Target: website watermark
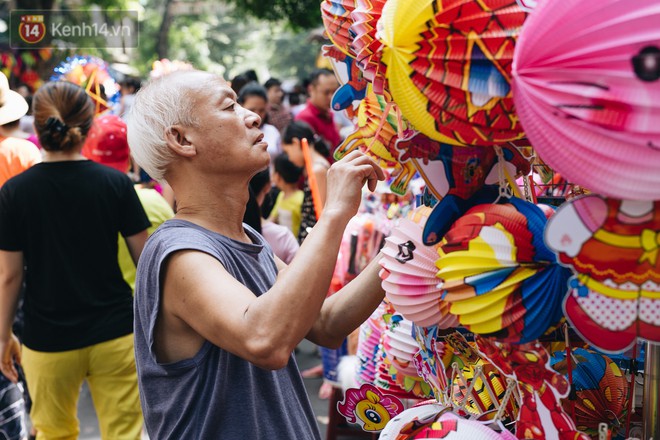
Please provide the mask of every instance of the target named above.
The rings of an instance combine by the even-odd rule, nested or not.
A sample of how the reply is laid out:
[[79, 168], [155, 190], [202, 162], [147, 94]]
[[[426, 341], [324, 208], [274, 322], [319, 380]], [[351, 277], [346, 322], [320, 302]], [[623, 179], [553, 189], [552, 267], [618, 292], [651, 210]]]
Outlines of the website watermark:
[[125, 10], [120, 11], [95, 9], [97, 10], [12, 10], [10, 16], [10, 44], [12, 48], [97, 48], [101, 47], [110, 48], [134, 48], [138, 46], [139, 32], [138, 16], [137, 11]]

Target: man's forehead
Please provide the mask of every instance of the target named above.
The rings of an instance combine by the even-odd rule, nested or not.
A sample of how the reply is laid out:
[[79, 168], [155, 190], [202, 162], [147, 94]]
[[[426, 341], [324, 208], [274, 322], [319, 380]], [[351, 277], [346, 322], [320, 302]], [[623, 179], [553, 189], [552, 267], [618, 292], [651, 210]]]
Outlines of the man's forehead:
[[338, 84], [338, 82], [335, 76], [331, 74], [327, 74], [329, 75], [320, 75], [318, 79], [318, 84], [322, 86], [330, 87], [339, 85]]

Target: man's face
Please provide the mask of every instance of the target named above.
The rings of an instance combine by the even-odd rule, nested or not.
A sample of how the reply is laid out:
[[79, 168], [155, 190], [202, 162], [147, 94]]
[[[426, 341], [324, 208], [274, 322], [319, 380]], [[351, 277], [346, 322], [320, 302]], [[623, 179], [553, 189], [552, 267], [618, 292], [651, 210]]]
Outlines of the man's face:
[[203, 168], [208, 168], [212, 172], [217, 172], [218, 167], [222, 167], [223, 172], [230, 172], [234, 171], [247, 173], [262, 169], [268, 165], [270, 159], [266, 150], [268, 145], [262, 141], [263, 134], [258, 128], [261, 123], [260, 117], [255, 113], [239, 105], [236, 101], [236, 94], [222, 78], [209, 75], [209, 81], [197, 88], [190, 90], [194, 111], [193, 119], [197, 121], [196, 126], [186, 128], [186, 140], [195, 146], [200, 157], [199, 166]]
[[252, 95], [245, 98], [242, 105], [245, 109], [254, 112], [261, 118], [262, 124], [265, 118], [267, 110], [267, 103], [261, 96]]
[[335, 92], [338, 88], [339, 84], [334, 75], [330, 74], [319, 75], [316, 84], [312, 84], [309, 89], [310, 95], [310, 102], [316, 107], [321, 110], [330, 111], [332, 98]]

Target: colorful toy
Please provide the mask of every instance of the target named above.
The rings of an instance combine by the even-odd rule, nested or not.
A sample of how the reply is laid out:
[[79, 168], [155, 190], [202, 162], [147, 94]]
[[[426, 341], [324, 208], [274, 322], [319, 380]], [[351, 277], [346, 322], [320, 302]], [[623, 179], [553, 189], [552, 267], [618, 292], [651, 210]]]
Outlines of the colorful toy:
[[387, 103], [383, 97], [375, 94], [372, 86], [368, 86], [366, 95], [359, 105], [357, 113], [357, 128], [338, 147], [335, 151], [334, 156], [338, 160], [355, 149], [359, 148], [378, 160], [385, 167], [394, 168], [396, 175], [390, 187], [393, 193], [404, 195], [415, 173], [415, 169], [412, 163], [400, 163], [398, 159], [399, 153], [395, 146], [398, 139], [398, 132], [402, 122], [398, 116], [396, 108], [392, 103]]
[[[516, 437], [520, 439], [536, 439], [557, 438], [561, 440], [589, 440], [588, 436], [578, 431], [570, 418], [563, 410], [558, 400], [567, 396], [569, 391], [569, 384], [565, 378], [551, 369], [549, 362], [549, 355], [543, 346], [537, 341], [519, 345], [497, 342], [492, 339], [477, 336], [475, 340], [481, 354], [485, 357], [506, 376], [516, 380], [522, 399], [519, 415], [516, 424]], [[540, 404], [548, 411], [539, 412], [538, 408]]]
[[351, 15], [353, 23], [349, 30], [354, 36], [352, 43], [353, 52], [355, 53], [356, 63], [363, 72], [365, 78], [373, 84], [374, 91], [379, 95], [389, 96], [384, 71], [384, 67], [380, 62], [382, 44], [377, 38], [377, 24], [382, 14], [382, 10], [387, 0], [356, 0], [354, 9]]
[[507, 204], [477, 205], [455, 222], [445, 236], [438, 250], [439, 258], [436, 263], [439, 270], [436, 276], [442, 280], [443, 300], [450, 304], [449, 312], [458, 317], [461, 325], [478, 334], [494, 337], [503, 342], [520, 343], [531, 342], [543, 335], [550, 327], [558, 323], [562, 316], [561, 306], [570, 272], [557, 263], [557, 259], [543, 241], [543, 232], [547, 219], [543, 211], [535, 205], [513, 197]]
[[385, 312], [387, 306], [385, 302], [381, 302], [379, 306], [366, 321], [361, 326], [358, 335], [358, 343], [356, 353], [359, 361], [359, 365], [357, 373], [357, 379], [359, 383], [373, 383], [376, 373], [376, 363], [379, 353], [379, 346], [383, 332], [385, 331], [385, 323], [382, 318]]
[[522, 129], [514, 112], [513, 99], [510, 84], [510, 70], [517, 34], [527, 15], [514, 0], [420, 0], [416, 1], [388, 0], [383, 8], [381, 40], [383, 44], [381, 63], [385, 65], [389, 91], [406, 119], [418, 130], [433, 139], [447, 144], [492, 146], [523, 137]]
[[407, 319], [422, 327], [435, 326], [442, 328], [454, 327], [458, 322], [455, 317], [449, 315], [448, 305], [441, 300], [442, 290], [438, 288], [438, 280], [435, 275], [437, 271], [435, 264], [437, 257], [437, 250], [433, 247], [424, 246], [421, 242], [422, 229], [432, 209], [422, 206], [413, 211], [409, 217], [400, 220], [398, 227], [393, 229], [390, 236], [386, 238], [382, 251], [383, 258], [379, 262], [383, 268], [380, 273], [382, 284], [388, 299], [396, 310]]
[[355, 7], [355, 0], [323, 0], [321, 4], [321, 14], [326, 34], [331, 41], [339, 50], [345, 54], [355, 58], [355, 54], [352, 52], [351, 45], [353, 38], [349, 31], [353, 22], [351, 17], [351, 13]]
[[566, 297], [564, 306], [567, 317], [577, 332], [589, 343], [606, 352], [619, 352], [631, 347], [639, 337], [656, 344], [660, 343], [660, 260], [658, 256], [660, 248], [660, 202], [644, 201], [617, 200], [595, 195], [588, 195], [570, 201], [562, 206], [548, 224], [544, 235], [549, 247], [558, 253], [561, 262], [572, 268], [576, 276], [571, 280], [570, 293]]
[[[586, 349], [578, 348], [572, 352], [573, 369], [572, 374], [572, 386], [576, 392], [576, 397], [574, 409], [569, 399], [563, 399], [564, 410], [568, 413], [574, 411], [577, 428], [593, 438], [598, 437], [599, 423], [606, 423], [611, 432], [613, 437], [623, 433], [623, 429], [626, 412], [628, 389], [628, 384], [624, 375], [617, 365], [607, 356]], [[551, 366], [557, 371], [566, 375], [567, 369], [565, 353], [558, 353], [563, 359]]]
[[75, 56], [69, 57], [55, 68], [51, 80], [54, 81], [62, 80], [71, 82], [82, 87], [92, 99], [95, 105], [95, 114], [98, 115], [108, 110], [118, 102], [120, 96], [119, 87], [113, 77], [109, 74], [107, 63], [99, 58], [88, 56]]
[[355, 59], [344, 53], [334, 46], [330, 45], [322, 46], [323, 56], [328, 57], [330, 61], [340, 86], [334, 94], [331, 103], [332, 109], [336, 111], [345, 110], [350, 119], [356, 116], [356, 109], [361, 101], [365, 96], [368, 83], [363, 77], [362, 71], [358, 67]]
[[515, 145], [509, 144], [497, 148], [475, 147], [459, 147], [436, 141], [421, 133], [409, 131], [397, 142], [396, 147], [400, 152], [399, 161], [405, 165], [412, 164], [424, 179], [427, 189], [435, 199], [440, 200], [425, 225], [422, 240], [428, 246], [438, 243], [452, 224], [471, 207], [477, 204], [494, 202], [500, 195], [499, 185], [506, 183], [500, 181], [506, 179], [511, 182], [512, 188], [517, 189], [514, 179], [529, 173], [530, 169], [529, 161], [520, 153]]
[[363, 430], [373, 432], [382, 430], [392, 418], [401, 413], [404, 409], [403, 405], [399, 399], [391, 395], [381, 393], [377, 388], [369, 384], [364, 384], [358, 389], [350, 389], [346, 391], [344, 400], [337, 403], [337, 411], [344, 416], [348, 422], [359, 424]]
[[541, 158], [568, 180], [595, 192], [621, 199], [660, 200], [660, 123], [660, 25], [660, 11], [655, 0], [638, 0], [633, 9], [627, 0], [571, 0], [567, 1], [539, 0], [537, 8], [523, 27], [515, 50], [513, 70], [513, 91], [517, 111], [528, 137]]

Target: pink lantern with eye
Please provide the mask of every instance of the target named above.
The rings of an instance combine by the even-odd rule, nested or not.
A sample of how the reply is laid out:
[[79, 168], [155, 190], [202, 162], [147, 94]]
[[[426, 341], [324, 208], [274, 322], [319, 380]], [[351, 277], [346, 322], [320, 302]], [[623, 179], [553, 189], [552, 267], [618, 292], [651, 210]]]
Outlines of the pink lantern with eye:
[[515, 50], [512, 72], [513, 95], [518, 115], [528, 138], [541, 158], [568, 180], [596, 192], [619, 199], [660, 200], [660, 71], [660, 11], [657, 0], [638, 0], [632, 3], [626, 0], [540, 0], [521, 30]]

